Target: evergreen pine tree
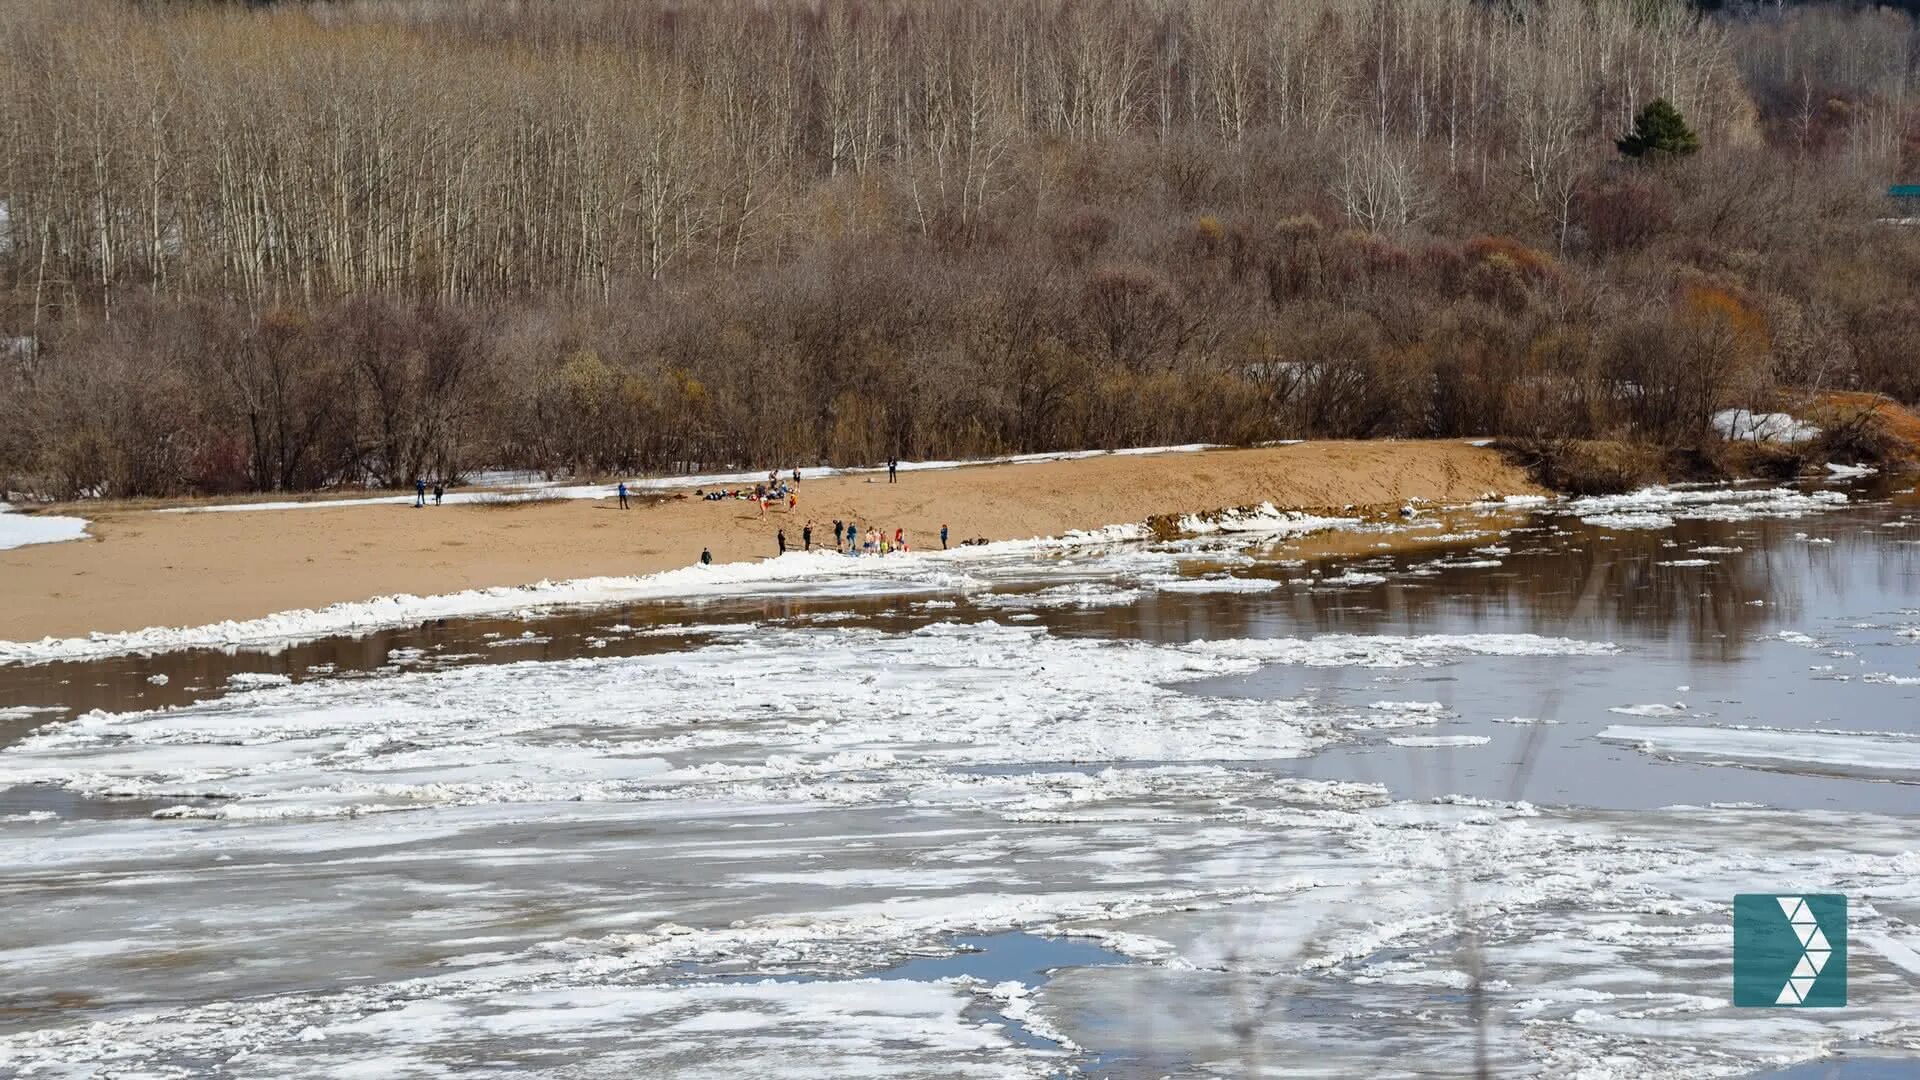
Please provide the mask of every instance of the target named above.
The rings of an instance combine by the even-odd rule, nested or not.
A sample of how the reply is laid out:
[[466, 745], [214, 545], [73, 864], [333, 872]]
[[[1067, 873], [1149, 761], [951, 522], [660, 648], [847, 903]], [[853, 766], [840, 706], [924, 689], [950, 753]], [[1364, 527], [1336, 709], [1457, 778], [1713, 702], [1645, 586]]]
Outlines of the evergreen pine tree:
[[1617, 141], [1618, 150], [1625, 156], [1638, 159], [1650, 156], [1655, 158], [1687, 156], [1699, 150], [1699, 137], [1690, 129], [1677, 109], [1664, 98], [1656, 98], [1636, 114], [1632, 131]]

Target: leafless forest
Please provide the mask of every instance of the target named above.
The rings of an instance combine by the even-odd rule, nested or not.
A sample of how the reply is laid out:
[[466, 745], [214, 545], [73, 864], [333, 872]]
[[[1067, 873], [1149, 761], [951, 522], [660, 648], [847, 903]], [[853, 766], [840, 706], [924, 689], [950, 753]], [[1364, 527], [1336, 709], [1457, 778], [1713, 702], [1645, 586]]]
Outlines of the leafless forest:
[[[1509, 434], [1691, 444], [1718, 405], [1764, 405], [1783, 388], [1852, 387], [1920, 400], [1920, 229], [1896, 225], [1886, 186], [1920, 178], [1920, 34], [1904, 13], [1811, 5], [1703, 13], [1669, 0], [353, 0], [267, 7], [118, 0], [7, 0], [0, 16], [0, 489], [138, 495], [408, 482], [487, 466], [606, 472], [1305, 436]], [[1700, 139], [1696, 155], [1624, 160], [1614, 142], [1652, 98], [1670, 100]]]

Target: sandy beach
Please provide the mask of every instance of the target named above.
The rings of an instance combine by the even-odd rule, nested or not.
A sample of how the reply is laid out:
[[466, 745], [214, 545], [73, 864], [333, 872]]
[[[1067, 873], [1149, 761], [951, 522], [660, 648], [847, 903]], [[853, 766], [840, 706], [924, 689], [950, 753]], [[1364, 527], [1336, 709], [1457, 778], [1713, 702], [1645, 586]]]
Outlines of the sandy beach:
[[942, 523], [953, 539], [1019, 539], [1266, 502], [1288, 509], [1379, 507], [1417, 498], [1443, 503], [1537, 490], [1496, 452], [1458, 441], [1310, 442], [1269, 448], [1093, 458], [902, 473], [896, 485], [879, 473], [803, 480], [798, 507], [761, 514], [751, 501], [705, 502], [692, 497], [639, 500], [623, 512], [611, 498], [455, 505], [424, 509], [389, 504], [220, 513], [166, 513], [105, 503], [63, 509], [90, 518], [89, 539], [0, 550], [0, 641], [238, 620], [397, 593], [427, 594], [593, 576], [646, 574], [690, 565], [707, 546], [718, 563], [774, 556], [779, 528], [796, 548], [807, 521], [829, 543], [834, 518], [906, 532], [912, 547], [937, 547]]

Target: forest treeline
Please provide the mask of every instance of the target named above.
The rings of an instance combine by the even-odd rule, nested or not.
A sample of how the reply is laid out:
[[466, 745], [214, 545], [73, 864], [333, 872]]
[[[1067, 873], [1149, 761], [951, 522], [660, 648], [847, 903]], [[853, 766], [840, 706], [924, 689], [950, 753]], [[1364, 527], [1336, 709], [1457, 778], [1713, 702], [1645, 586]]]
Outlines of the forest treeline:
[[[1782, 388], [1862, 388], [1920, 400], [1920, 230], [1890, 223], [1889, 183], [1920, 179], [1920, 35], [1905, 13], [1847, 6], [1701, 10], [1674, 0], [707, 0], [357, 0], [275, 7], [117, 0], [10, 0], [0, 13], [0, 489], [119, 496], [403, 483], [494, 466], [592, 474], [1305, 436], [1501, 435], [1693, 444], [1718, 406], [1769, 404]], [[1653, 100], [1671, 103], [1699, 151], [1626, 157], [1621, 141]]]

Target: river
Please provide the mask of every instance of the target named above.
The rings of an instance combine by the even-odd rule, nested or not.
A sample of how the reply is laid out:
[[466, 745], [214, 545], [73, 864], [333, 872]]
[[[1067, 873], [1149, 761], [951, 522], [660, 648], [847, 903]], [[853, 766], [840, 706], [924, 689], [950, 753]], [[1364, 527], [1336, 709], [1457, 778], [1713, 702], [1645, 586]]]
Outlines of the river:
[[[194, 650], [0, 667], [0, 1075], [67, 1076], [1064, 1076], [1878, 1076], [1911, 1074], [1920, 1039], [1920, 502], [1903, 486], [1869, 479], [1789, 490], [1746, 486], [1573, 503], [1490, 505], [1375, 524], [1380, 549], [1250, 531], [981, 556], [937, 576], [777, 583], [766, 593], [460, 621], [252, 650]], [[1849, 898], [1848, 1007], [1801, 1011], [1730, 1006], [1733, 895], [1838, 892]]]

